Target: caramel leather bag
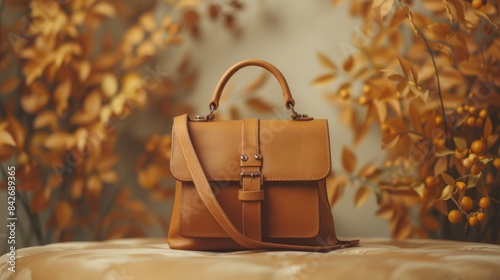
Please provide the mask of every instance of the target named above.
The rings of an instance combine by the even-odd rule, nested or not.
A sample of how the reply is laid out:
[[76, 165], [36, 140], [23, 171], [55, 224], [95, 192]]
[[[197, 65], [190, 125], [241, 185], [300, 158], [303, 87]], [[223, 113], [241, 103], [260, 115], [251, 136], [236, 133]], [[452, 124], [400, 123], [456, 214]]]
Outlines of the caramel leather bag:
[[[317, 120], [294, 111], [295, 103], [285, 79], [279, 70], [269, 63], [259, 60], [246, 60], [233, 65], [222, 77], [209, 104], [210, 114], [191, 119], [186, 115], [175, 117], [172, 134], [171, 171], [176, 180], [175, 198], [168, 236], [168, 243], [172, 249], [221, 251], [242, 250], [292, 250], [325, 251], [357, 245], [359, 240], [339, 241], [336, 236], [333, 219], [327, 197], [325, 180], [331, 170], [330, 145], [327, 120]], [[271, 72], [278, 80], [282, 89], [286, 108], [291, 110], [291, 120], [263, 120], [255, 119], [216, 121], [214, 117], [223, 88], [234, 73], [245, 66], [260, 66]]]

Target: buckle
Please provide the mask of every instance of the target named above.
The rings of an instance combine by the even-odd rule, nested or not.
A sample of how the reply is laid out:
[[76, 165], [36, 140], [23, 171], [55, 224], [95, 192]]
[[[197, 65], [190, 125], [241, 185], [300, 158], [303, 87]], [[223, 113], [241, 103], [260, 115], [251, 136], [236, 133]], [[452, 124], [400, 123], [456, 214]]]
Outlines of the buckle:
[[241, 172], [240, 175], [240, 185], [243, 185], [243, 177], [246, 176], [250, 176], [252, 180], [253, 178], [254, 177], [260, 177], [260, 184], [263, 185], [263, 176], [261, 172]]

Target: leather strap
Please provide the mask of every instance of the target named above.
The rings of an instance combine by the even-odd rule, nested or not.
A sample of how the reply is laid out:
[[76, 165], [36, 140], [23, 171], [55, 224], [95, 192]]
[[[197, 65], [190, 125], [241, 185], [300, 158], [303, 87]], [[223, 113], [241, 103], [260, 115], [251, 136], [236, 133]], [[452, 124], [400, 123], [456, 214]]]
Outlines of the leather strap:
[[[259, 150], [259, 120], [254, 118], [252, 119], [246, 119], [243, 121], [242, 134], [242, 155], [240, 163], [241, 167], [241, 181], [242, 192], [262, 192], [261, 188], [262, 182], [261, 170], [262, 162], [262, 157]], [[261, 204], [260, 200], [242, 200], [242, 207], [243, 234], [251, 239], [261, 241], [262, 237], [261, 226]]]
[[185, 159], [194, 184], [201, 200], [218, 223], [231, 238], [243, 247], [249, 249], [271, 249], [290, 250], [313, 251], [326, 251], [355, 246], [360, 242], [356, 240], [340, 242], [337, 239], [335, 244], [327, 244], [319, 246], [294, 245], [255, 241], [245, 236], [236, 229], [220, 206], [213, 193], [198, 159], [190, 138], [187, 125], [188, 118], [185, 114], [174, 118], [174, 130], [178, 139], [183, 155]]
[[223, 90], [225, 86], [229, 80], [236, 72], [242, 68], [249, 66], [258, 66], [263, 68], [269, 71], [275, 76], [279, 83], [281, 87], [283, 94], [284, 102], [287, 109], [290, 109], [290, 106], [294, 106], [295, 102], [292, 96], [288, 85], [282, 73], [273, 65], [265, 61], [254, 59], [250, 59], [248, 60], [244, 60], [234, 65], [225, 72], [217, 85], [212, 98], [209, 104], [209, 108], [214, 110], [218, 108], [220, 98]]

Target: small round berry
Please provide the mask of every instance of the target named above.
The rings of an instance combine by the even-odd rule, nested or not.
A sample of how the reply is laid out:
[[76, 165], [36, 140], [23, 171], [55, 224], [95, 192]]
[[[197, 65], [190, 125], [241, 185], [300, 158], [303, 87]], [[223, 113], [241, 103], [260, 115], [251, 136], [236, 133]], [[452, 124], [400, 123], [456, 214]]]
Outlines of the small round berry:
[[381, 129], [383, 132], [387, 132], [391, 129], [390, 128], [386, 123], [382, 123], [381, 125]]
[[500, 170], [500, 158], [496, 158], [494, 159], [492, 164], [494, 165], [496, 169]]
[[366, 105], [368, 101], [369, 100], [365, 97], [367, 96], [360, 96], [358, 99], [358, 103], [361, 105]]
[[471, 5], [472, 8], [474, 9], [478, 9], [482, 7], [483, 5], [483, 1], [481, 0], [472, 0]]
[[472, 152], [477, 154], [478, 155], [483, 155], [486, 150], [486, 146], [484, 142], [485, 141], [479, 140], [474, 140], [471, 145], [471, 148]]
[[477, 154], [473, 153], [471, 153], [468, 157], [469, 161], [474, 164], [478, 162], [479, 160], [479, 158]]
[[471, 226], [476, 226], [478, 223], [478, 218], [476, 216], [473, 216], [469, 217], [468, 221]]
[[[457, 183], [456, 181], [456, 186], [458, 190], [463, 191], [465, 191], [467, 188], [467, 186], [465, 182], [459, 181]], [[463, 204], [463, 201], [462, 202]]]
[[490, 207], [491, 202], [489, 198], [487, 197], [482, 197], [479, 202], [479, 206], [483, 209], [486, 209]]
[[483, 127], [484, 123], [484, 120], [481, 118], [477, 118], [475, 124], [477, 127]]
[[350, 97], [350, 93], [345, 89], [341, 89], [343, 90], [340, 90], [339, 95], [342, 99], [348, 99]]
[[455, 154], [454, 154], [457, 159], [461, 159], [465, 157], [468, 152], [468, 150], [467, 149], [461, 150], [457, 148], [455, 150]]
[[481, 172], [481, 168], [476, 164], [474, 164], [471, 168], [470, 172], [472, 173], [470, 174], [477, 175]]
[[471, 115], [474, 115], [476, 113], [477, 109], [473, 106], [469, 106], [468, 111]]
[[443, 117], [440, 115], [438, 115], [435, 117], [435, 121], [436, 125], [441, 125], [443, 122]]
[[468, 211], [472, 209], [474, 204], [472, 198], [468, 196], [464, 196], [462, 199], [461, 204], [461, 206], [464, 211]]
[[461, 214], [458, 210], [453, 210], [449, 212], [448, 216], [448, 220], [452, 223], [459, 223], [461, 220], [462, 215]]
[[467, 118], [466, 122], [468, 126], [475, 126], [476, 120], [474, 117], [471, 116]]
[[486, 109], [482, 109], [479, 114], [479, 117], [483, 119], [485, 119], [488, 115], [488, 110]]
[[462, 106], [460, 106], [456, 108], [456, 110], [457, 114], [462, 115], [464, 112], [464, 107]]
[[462, 162], [464, 167], [469, 168], [472, 166], [472, 162], [467, 158], [465, 158]]
[[427, 176], [425, 179], [425, 183], [427, 187], [431, 187], [434, 186], [435, 182], [434, 177], [432, 176]]
[[479, 222], [484, 222], [486, 219], [486, 214], [482, 212], [481, 212], [477, 214], [477, 218]]
[[369, 93], [371, 90], [371, 86], [366, 84], [364, 85], [363, 86], [363, 93]]
[[436, 139], [434, 140], [435, 146], [440, 147], [444, 147], [446, 142], [446, 140], [444, 139]]

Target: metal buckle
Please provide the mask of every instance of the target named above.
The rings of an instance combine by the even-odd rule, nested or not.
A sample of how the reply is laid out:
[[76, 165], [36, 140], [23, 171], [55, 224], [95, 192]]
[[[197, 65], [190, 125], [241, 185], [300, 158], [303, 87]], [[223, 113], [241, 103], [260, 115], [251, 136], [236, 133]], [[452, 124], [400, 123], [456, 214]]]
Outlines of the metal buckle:
[[260, 177], [260, 184], [263, 185], [263, 176], [261, 172], [241, 172], [240, 175], [240, 185], [243, 185], [243, 177], [246, 176], [250, 176], [252, 180], [253, 178], [254, 177]]
[[293, 106], [290, 102], [289, 106], [291, 111], [291, 113], [290, 115], [293, 120], [300, 121], [307, 121], [312, 120], [314, 119], [306, 114], [300, 114], [295, 111]]

